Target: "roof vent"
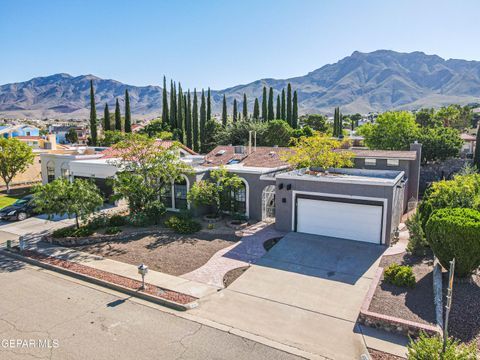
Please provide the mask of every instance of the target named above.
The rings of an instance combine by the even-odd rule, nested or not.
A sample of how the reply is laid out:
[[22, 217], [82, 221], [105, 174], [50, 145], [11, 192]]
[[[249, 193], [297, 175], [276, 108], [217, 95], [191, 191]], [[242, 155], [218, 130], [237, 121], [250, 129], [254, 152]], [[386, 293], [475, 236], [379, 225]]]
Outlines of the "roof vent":
[[241, 145], [239, 146], [235, 146], [234, 149], [234, 153], [237, 154], [245, 154], [245, 146]]
[[220, 156], [224, 154], [225, 154], [226, 150], [222, 149], [223, 150], [219, 150], [215, 155], [216, 156]]

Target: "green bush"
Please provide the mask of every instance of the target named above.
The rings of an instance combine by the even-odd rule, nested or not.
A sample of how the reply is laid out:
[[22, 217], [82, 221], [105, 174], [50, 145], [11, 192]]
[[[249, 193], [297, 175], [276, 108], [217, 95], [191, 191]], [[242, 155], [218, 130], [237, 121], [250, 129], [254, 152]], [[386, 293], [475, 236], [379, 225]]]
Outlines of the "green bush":
[[456, 261], [455, 274], [460, 277], [468, 276], [480, 266], [480, 212], [472, 209], [456, 208], [450, 209], [441, 209], [434, 212], [431, 216], [426, 225], [426, 234], [427, 240], [435, 255], [439, 260], [443, 267], [448, 268], [451, 261], [454, 257]]
[[110, 226], [112, 227], [107, 227], [104, 234], [111, 235], [117, 234], [123, 232], [121, 231], [123, 230], [116, 226]]
[[406, 221], [406, 225], [409, 231], [409, 241], [407, 247], [407, 251], [412, 254], [417, 255], [425, 255], [428, 248], [428, 243], [426, 239], [424, 231], [422, 226], [422, 222], [420, 212], [417, 211], [413, 216]]
[[76, 230], [73, 235], [75, 237], [84, 237], [91, 236], [95, 231], [89, 227], [88, 226], [84, 226], [77, 229]]
[[387, 267], [384, 272], [384, 279], [386, 282], [399, 287], [407, 287], [414, 288], [416, 281], [411, 267], [407, 266], [400, 265], [395, 263], [393, 263]]
[[474, 341], [469, 345], [462, 344], [458, 341], [451, 338], [447, 339], [446, 350], [442, 355], [443, 347], [443, 339], [439, 336], [430, 337], [422, 332], [417, 340], [411, 340], [407, 348], [408, 352], [408, 360], [477, 360], [477, 350]]
[[116, 214], [116, 215], [111, 216], [108, 222], [108, 225], [111, 227], [117, 227], [126, 225], [128, 222], [127, 218], [124, 216]]
[[88, 221], [87, 226], [94, 230], [95, 230], [106, 227], [108, 225], [109, 221], [107, 214], [101, 213], [92, 218]]
[[74, 237], [84, 237], [89, 236], [93, 234], [95, 230], [91, 228], [88, 226], [83, 226], [79, 228], [78, 229], [74, 227], [68, 227], [55, 230], [51, 235], [55, 238]]
[[159, 200], [155, 201], [153, 201], [146, 204], [144, 211], [144, 215], [147, 217], [149, 222], [153, 224], [159, 224], [162, 217], [165, 214], [166, 210], [165, 205]]
[[182, 234], [189, 234], [194, 233], [201, 230], [201, 224], [194, 220], [186, 218], [176, 216], [172, 216], [165, 221], [165, 226], [173, 230], [177, 233]]

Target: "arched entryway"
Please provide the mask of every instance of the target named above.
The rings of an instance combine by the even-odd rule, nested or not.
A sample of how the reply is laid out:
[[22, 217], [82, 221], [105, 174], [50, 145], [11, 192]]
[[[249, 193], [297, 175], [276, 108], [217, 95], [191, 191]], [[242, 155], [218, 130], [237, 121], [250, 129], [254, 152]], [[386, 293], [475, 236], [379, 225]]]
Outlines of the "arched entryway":
[[262, 220], [265, 221], [273, 221], [275, 218], [275, 185], [268, 185], [263, 189], [262, 194]]

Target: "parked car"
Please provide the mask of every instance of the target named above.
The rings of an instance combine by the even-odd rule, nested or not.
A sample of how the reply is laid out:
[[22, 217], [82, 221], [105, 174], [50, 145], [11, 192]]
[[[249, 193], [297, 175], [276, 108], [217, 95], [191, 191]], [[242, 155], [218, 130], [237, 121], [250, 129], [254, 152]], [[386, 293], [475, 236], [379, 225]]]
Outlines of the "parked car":
[[33, 197], [34, 196], [30, 195], [16, 201], [15, 203], [0, 210], [0, 220], [16, 220], [21, 221], [35, 214], [35, 209]]

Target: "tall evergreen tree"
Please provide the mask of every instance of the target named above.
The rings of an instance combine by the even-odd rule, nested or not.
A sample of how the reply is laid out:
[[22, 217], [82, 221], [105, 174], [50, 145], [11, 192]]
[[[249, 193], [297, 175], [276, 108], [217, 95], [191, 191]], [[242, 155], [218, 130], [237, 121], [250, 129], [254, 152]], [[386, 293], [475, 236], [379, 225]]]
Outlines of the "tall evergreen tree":
[[192, 130], [193, 134], [192, 139], [193, 141], [192, 148], [195, 152], [199, 152], [199, 129], [198, 108], [198, 102], [196, 89], [194, 89], [193, 101], [192, 112]]
[[200, 150], [203, 154], [204, 153], [206, 152], [205, 147], [205, 136], [206, 116], [206, 102], [204, 89], [202, 89], [201, 99], [200, 112]]
[[242, 114], [244, 122], [245, 121], [247, 121], [248, 117], [248, 111], [247, 98], [246, 93], [244, 93], [243, 100], [243, 109]]
[[285, 94], [285, 90], [283, 87], [282, 91], [281, 102], [281, 119], [286, 120], [286, 103]]
[[269, 90], [268, 105], [268, 120], [272, 120], [275, 118], [274, 107], [274, 101], [273, 97], [274, 97], [273, 93], [273, 89], [271, 86]]
[[233, 106], [233, 123], [236, 123], [237, 121], [238, 114], [237, 107], [237, 101], [238, 100], [234, 99]]
[[170, 100], [170, 127], [172, 132], [177, 126], [177, 121], [176, 116], [177, 112], [176, 101], [176, 88], [174, 83], [172, 79], [171, 81]]
[[267, 121], [268, 120], [268, 116], [267, 99], [267, 91], [265, 86], [263, 87], [262, 98], [262, 119], [263, 121]]
[[286, 115], [286, 119], [289, 125], [292, 125], [292, 100], [291, 85], [292, 84], [288, 83], [287, 88], [287, 100], [286, 109], [287, 107]]
[[185, 130], [186, 144], [188, 148], [192, 149], [193, 147], [193, 130], [192, 126], [191, 107], [191, 99], [190, 90], [188, 89], [186, 100], [185, 122]]
[[163, 80], [162, 100], [162, 120], [163, 124], [166, 124], [170, 122], [169, 115], [168, 97], [167, 93], [166, 84], [166, 78], [164, 75]]
[[333, 132], [333, 136], [336, 137], [341, 137], [342, 133], [342, 123], [340, 110], [337, 106], [334, 111], [334, 117]]
[[293, 103], [292, 108], [293, 106], [292, 113], [292, 128], [296, 129], [298, 126], [298, 104], [297, 91], [294, 91], [293, 98]]
[[473, 165], [476, 166], [478, 172], [479, 171], [480, 173], [480, 123], [479, 121], [477, 125], [476, 144], [475, 151], [473, 161]]
[[91, 144], [95, 146], [97, 143], [97, 139], [98, 135], [97, 130], [97, 121], [96, 112], [95, 97], [93, 84], [93, 80], [90, 80], [90, 134]]
[[211, 93], [210, 88], [208, 88], [207, 97], [207, 111], [206, 113], [207, 117], [207, 121], [210, 121], [211, 119], [211, 108], [212, 110], [211, 103]]
[[131, 116], [130, 103], [128, 90], [126, 88], [125, 93], [125, 126], [124, 124], [125, 129], [125, 133], [131, 133], [132, 131], [132, 129], [131, 124], [132, 126], [131, 120]]
[[108, 105], [109, 104], [105, 103], [104, 114], [104, 118], [103, 129], [104, 131], [108, 131], [111, 130], [110, 121], [110, 115]]
[[120, 107], [119, 102], [117, 97], [116, 101], [115, 112], [115, 130], [122, 131], [122, 125]]
[[276, 119], [281, 119], [281, 109], [280, 96], [278, 93], [276, 103]]
[[258, 121], [260, 116], [259, 103], [258, 98], [255, 98], [254, 104], [253, 115], [253, 119], [257, 121]]
[[222, 124], [225, 128], [226, 127], [228, 119], [227, 116], [227, 104], [225, 94], [224, 94], [223, 98], [222, 115]]
[[179, 130], [179, 134], [178, 134], [180, 142], [184, 143], [184, 114], [185, 114], [183, 94], [182, 89], [180, 82], [179, 81], [178, 87], [177, 108], [177, 129]]

